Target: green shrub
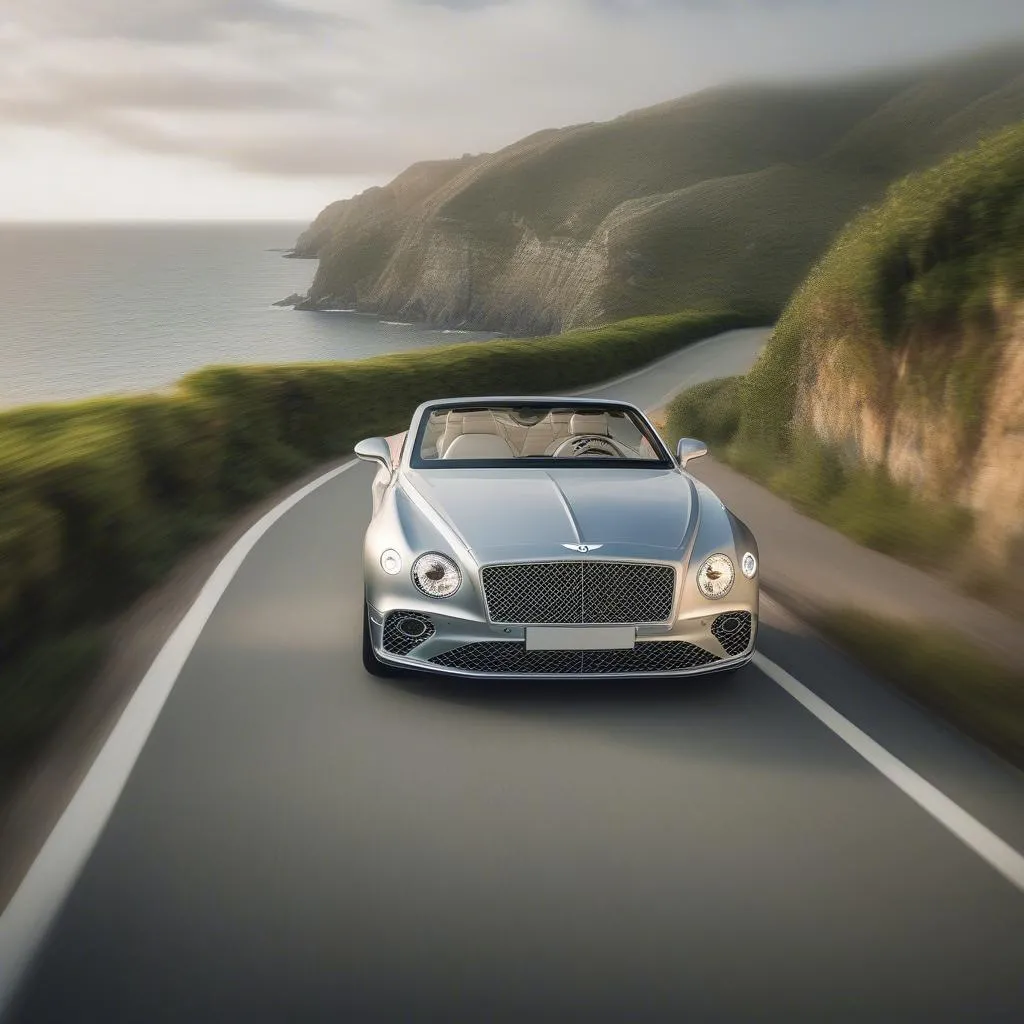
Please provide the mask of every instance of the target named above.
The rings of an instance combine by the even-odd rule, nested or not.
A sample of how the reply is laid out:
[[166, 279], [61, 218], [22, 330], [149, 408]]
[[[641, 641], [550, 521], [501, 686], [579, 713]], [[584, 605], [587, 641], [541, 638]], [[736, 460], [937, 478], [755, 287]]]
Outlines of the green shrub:
[[6, 664], [0, 678], [0, 797], [7, 783], [16, 777], [16, 771], [22, 761], [34, 752], [60, 722], [82, 693], [83, 684], [97, 671], [105, 651], [105, 639], [100, 631], [81, 629], [64, 636], [51, 638], [48, 643], [38, 645], [21, 658]]
[[828, 501], [826, 494], [818, 507], [819, 517], [860, 544], [927, 568], [950, 567], [969, 540], [972, 521], [971, 512], [945, 502], [933, 502], [917, 494], [911, 488], [895, 484], [883, 470], [859, 468], [847, 476], [843, 487]]
[[849, 473], [836, 449], [822, 443], [813, 435], [805, 433], [792, 440], [788, 459], [778, 465], [768, 456], [762, 453], [761, 460], [773, 490], [787, 497], [800, 511], [812, 515], [820, 515], [822, 511], [846, 492], [850, 482]]
[[705, 382], [684, 391], [669, 403], [666, 422], [666, 430], [670, 444], [674, 446], [680, 437], [692, 437], [708, 443], [710, 449], [716, 449], [731, 442], [738, 429], [740, 412], [740, 377], [730, 377]]

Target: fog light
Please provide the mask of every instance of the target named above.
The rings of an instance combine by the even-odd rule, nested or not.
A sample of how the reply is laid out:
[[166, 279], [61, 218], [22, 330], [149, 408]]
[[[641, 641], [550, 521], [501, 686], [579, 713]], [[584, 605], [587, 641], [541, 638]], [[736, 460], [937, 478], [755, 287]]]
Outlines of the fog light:
[[404, 616], [397, 621], [397, 628], [402, 635], [410, 639], [417, 639], [422, 637], [427, 633], [429, 626], [429, 621], [420, 617], [408, 616]]
[[741, 561], [741, 570], [744, 576], [749, 579], [753, 578], [757, 570], [757, 558], [750, 552], [746, 552]]
[[402, 560], [400, 554], [393, 549], [387, 549], [382, 554], [380, 558], [380, 563], [383, 570], [390, 575], [396, 575], [402, 570]]

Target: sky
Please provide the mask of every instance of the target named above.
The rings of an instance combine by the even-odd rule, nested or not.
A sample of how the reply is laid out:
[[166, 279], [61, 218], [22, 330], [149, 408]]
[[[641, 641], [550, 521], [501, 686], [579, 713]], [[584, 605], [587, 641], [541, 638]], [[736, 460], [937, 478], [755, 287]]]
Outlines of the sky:
[[907, 62], [1024, 33], [1021, 0], [134, 0], [1, 0], [0, 5], [0, 220], [243, 219], [309, 221], [326, 203], [386, 182], [414, 161], [496, 150], [540, 128], [600, 120], [728, 81], [815, 76]]

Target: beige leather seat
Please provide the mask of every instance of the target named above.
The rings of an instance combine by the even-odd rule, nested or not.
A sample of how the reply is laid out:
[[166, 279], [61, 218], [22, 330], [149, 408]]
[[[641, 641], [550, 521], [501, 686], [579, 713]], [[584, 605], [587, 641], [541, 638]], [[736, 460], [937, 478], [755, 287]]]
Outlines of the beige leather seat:
[[462, 426], [464, 418], [464, 413], [453, 411], [447, 415], [441, 435], [437, 443], [437, 451], [439, 457], [443, 457], [446, 450], [453, 440], [462, 433]]
[[474, 458], [482, 459], [493, 458], [514, 458], [514, 452], [491, 411], [483, 410], [451, 415], [439, 447], [443, 459]]
[[447, 460], [470, 459], [511, 459], [515, 457], [513, 450], [506, 440], [497, 434], [473, 433], [463, 433], [454, 439], [446, 449], [443, 458]]

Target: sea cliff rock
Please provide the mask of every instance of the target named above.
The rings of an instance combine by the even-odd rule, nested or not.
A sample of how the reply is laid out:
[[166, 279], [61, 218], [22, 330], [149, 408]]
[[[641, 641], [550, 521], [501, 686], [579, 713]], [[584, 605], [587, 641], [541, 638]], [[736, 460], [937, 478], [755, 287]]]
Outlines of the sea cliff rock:
[[909, 71], [828, 83], [717, 88], [608, 121], [539, 132], [495, 153], [414, 165], [388, 185], [327, 207], [297, 242], [296, 253], [318, 256], [320, 263], [307, 301], [311, 307], [338, 306], [405, 319], [420, 319], [521, 335], [560, 331], [627, 316], [696, 307], [729, 307], [773, 317], [841, 225], [862, 205], [877, 200], [891, 181], [974, 140], [978, 133], [1024, 117], [1024, 47], [1012, 46]]

